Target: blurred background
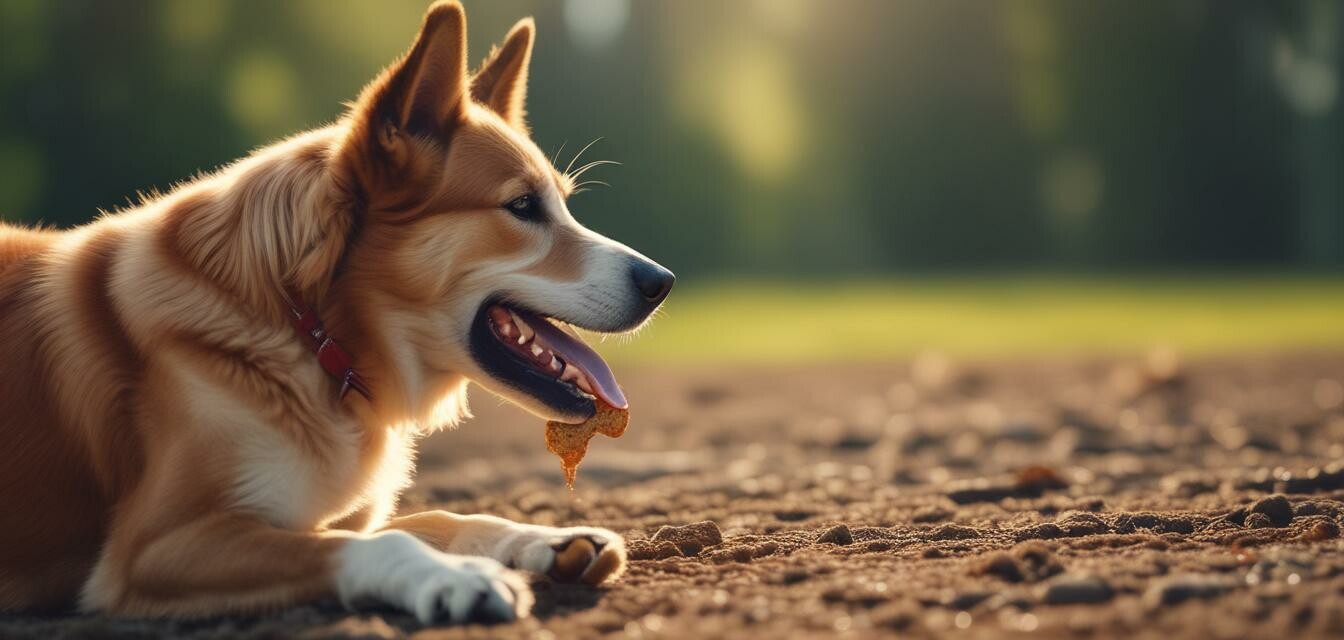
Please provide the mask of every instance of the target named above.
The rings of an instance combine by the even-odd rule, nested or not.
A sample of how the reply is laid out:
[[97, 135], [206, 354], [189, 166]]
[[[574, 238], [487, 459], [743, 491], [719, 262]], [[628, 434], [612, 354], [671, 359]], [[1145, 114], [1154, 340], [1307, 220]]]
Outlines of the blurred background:
[[[1068, 0], [773, 0], [646, 2], [631, 0], [468, 0], [473, 61], [479, 61], [519, 16], [534, 15], [540, 28], [527, 105], [537, 141], [562, 167], [591, 142], [581, 160], [616, 160], [584, 176], [611, 184], [577, 195], [570, 205], [581, 222], [638, 248], [682, 277], [663, 317], [638, 340], [605, 347], [616, 360], [777, 361], [900, 357], [928, 350], [979, 355], [1122, 351], [1162, 346], [1189, 352], [1331, 347], [1344, 341], [1344, 140], [1339, 83], [1344, 54], [1344, 6], [1332, 0], [1115, 0], [1084, 2]], [[366, 81], [410, 44], [427, 1], [203, 0], [126, 1], [4, 0], [0, 4], [0, 215], [6, 221], [69, 227], [126, 204], [137, 191], [162, 190], [287, 134], [332, 121]]]

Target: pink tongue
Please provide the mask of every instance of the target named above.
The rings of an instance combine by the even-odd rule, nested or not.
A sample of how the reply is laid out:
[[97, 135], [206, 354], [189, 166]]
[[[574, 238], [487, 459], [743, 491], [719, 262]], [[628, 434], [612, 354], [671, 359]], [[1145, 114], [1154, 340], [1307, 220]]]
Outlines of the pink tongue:
[[628, 402], [618, 385], [611, 370], [598, 354], [581, 341], [555, 326], [548, 321], [530, 313], [515, 309], [514, 312], [532, 328], [545, 344], [562, 357], [565, 362], [572, 364], [585, 374], [592, 383], [598, 397], [613, 408], [620, 409], [628, 409]]

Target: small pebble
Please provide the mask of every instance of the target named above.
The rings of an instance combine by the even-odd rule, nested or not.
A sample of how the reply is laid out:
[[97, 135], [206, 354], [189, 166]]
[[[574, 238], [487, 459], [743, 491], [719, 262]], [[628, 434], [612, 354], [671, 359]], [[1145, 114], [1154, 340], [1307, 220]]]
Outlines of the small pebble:
[[816, 543], [821, 544], [827, 543], [845, 546], [853, 544], [854, 540], [850, 530], [845, 524], [838, 524], [828, 529], [819, 535], [815, 540]]
[[1007, 582], [1020, 582], [1024, 580], [1024, 575], [1016, 560], [1006, 552], [996, 552], [989, 557], [979, 566], [978, 573], [995, 576]]
[[779, 576], [779, 583], [786, 585], [790, 585], [800, 583], [806, 581], [812, 577], [812, 574], [807, 571], [800, 569], [789, 569]]
[[946, 607], [953, 610], [969, 610], [974, 608], [994, 595], [993, 591], [971, 590], [957, 593], [948, 594], [943, 598], [941, 603]]
[[1052, 580], [1046, 585], [1042, 597], [1043, 602], [1047, 604], [1089, 604], [1106, 602], [1114, 597], [1115, 591], [1109, 583], [1099, 576], [1088, 574], [1064, 574]]
[[1292, 505], [1285, 496], [1276, 494], [1263, 498], [1255, 503], [1250, 508], [1249, 512], [1264, 514], [1277, 527], [1286, 527], [1291, 523], [1293, 516]]
[[1069, 485], [1053, 468], [1037, 465], [1025, 468], [1019, 471], [1016, 477], [1016, 486], [1018, 490], [1027, 493], [1037, 493], [1053, 489], [1066, 489]]
[[897, 631], [902, 631], [914, 626], [920, 618], [921, 611], [917, 605], [910, 602], [899, 601], [887, 603], [876, 608], [870, 613], [870, 619], [874, 627], [881, 629], [889, 629]]
[[1170, 606], [1194, 599], [1206, 599], [1220, 596], [1238, 586], [1239, 582], [1227, 576], [1204, 574], [1180, 574], [1158, 582], [1148, 589], [1143, 599], [1151, 606]]
[[1244, 527], [1252, 529], [1257, 529], [1272, 528], [1275, 526], [1272, 520], [1266, 515], [1262, 513], [1251, 513], [1244, 519]]
[[1011, 486], [998, 486], [979, 481], [956, 483], [946, 494], [949, 499], [956, 503], [961, 505], [985, 502], [997, 502], [1017, 494], [1016, 488]]

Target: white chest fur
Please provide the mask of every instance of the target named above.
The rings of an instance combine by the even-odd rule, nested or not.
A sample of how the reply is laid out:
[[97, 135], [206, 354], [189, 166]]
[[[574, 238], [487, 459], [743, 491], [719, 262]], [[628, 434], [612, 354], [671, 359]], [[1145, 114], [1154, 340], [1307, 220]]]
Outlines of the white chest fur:
[[[185, 435], [192, 448], [219, 453], [212, 457], [221, 463], [232, 506], [256, 514], [274, 526], [295, 530], [311, 530], [366, 508], [370, 525], [377, 525], [393, 512], [398, 493], [406, 487], [413, 464], [413, 434], [408, 430], [389, 428], [371, 442], [352, 418], [336, 410], [304, 416], [306, 424], [275, 425], [255, 409], [230, 399], [226, 389], [210, 383], [184, 364], [177, 365], [188, 411], [194, 415], [191, 432]], [[320, 381], [323, 374], [314, 364], [309, 377]], [[307, 407], [322, 406], [317, 401]]]
[[324, 460], [317, 460], [308, 452], [304, 452], [286, 435], [266, 425], [254, 425], [241, 433], [234, 444], [236, 454], [233, 473], [233, 496], [238, 506], [258, 514], [273, 525], [290, 529], [312, 528], [330, 512], [341, 509], [339, 494], [350, 495], [351, 475], [357, 467], [357, 444], [325, 452]]
[[237, 443], [239, 457], [235, 468], [234, 497], [239, 506], [257, 513], [276, 526], [298, 530], [312, 529], [336, 520], [361, 508], [369, 509], [369, 522], [376, 525], [386, 519], [394, 509], [397, 496], [407, 483], [414, 458], [408, 437], [396, 432], [389, 433], [377, 450], [363, 450], [356, 432], [342, 430], [327, 437], [322, 455], [303, 450], [287, 436], [273, 429], [262, 428], [251, 431]]

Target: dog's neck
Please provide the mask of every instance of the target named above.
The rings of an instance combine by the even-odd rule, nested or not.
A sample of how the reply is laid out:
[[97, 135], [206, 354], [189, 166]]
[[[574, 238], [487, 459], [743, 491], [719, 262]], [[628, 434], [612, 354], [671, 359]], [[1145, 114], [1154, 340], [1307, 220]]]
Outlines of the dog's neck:
[[368, 421], [410, 423], [433, 427], [455, 423], [466, 414], [464, 378], [447, 374], [423, 380], [414, 358], [399, 357], [397, 346], [405, 337], [382, 335], [383, 327], [347, 288], [341, 264], [351, 255], [361, 213], [349, 185], [353, 179], [335, 158], [347, 132], [339, 125], [304, 134], [259, 151], [214, 175], [181, 188], [164, 199], [166, 233], [174, 251], [207, 280], [229, 294], [243, 310], [266, 317], [307, 342], [291, 325], [291, 308], [285, 292], [290, 287], [323, 323], [326, 331], [351, 357], [374, 400], [369, 403], [351, 393], [344, 402]]
[[[302, 321], [313, 325], [320, 322], [309, 301], [322, 300], [348, 243], [354, 214], [329, 161], [340, 130], [335, 127], [314, 131], [268, 147], [204, 179], [188, 185], [164, 199], [165, 229], [173, 249], [197, 272], [250, 311], [295, 325], [295, 310], [303, 314]], [[314, 356], [330, 372], [345, 355], [326, 332], [317, 343]], [[342, 381], [366, 397], [371, 395], [358, 375], [351, 377], [342, 372]], [[312, 343], [312, 336], [298, 333], [297, 338]]]
[[329, 333], [317, 313], [305, 303], [303, 294], [295, 287], [289, 286], [284, 289], [282, 295], [288, 307], [288, 318], [305, 343], [309, 346], [320, 365], [326, 373], [340, 383], [338, 397], [343, 399], [352, 391], [371, 402], [373, 399], [371, 390], [364, 378], [355, 367], [352, 357]]
[[251, 309], [279, 319], [286, 309], [280, 291], [289, 285], [313, 295], [324, 290], [345, 248], [354, 213], [347, 206], [327, 163], [337, 131], [329, 128], [316, 130], [263, 149], [209, 177], [186, 186], [165, 199], [165, 224], [170, 244], [196, 271]]

